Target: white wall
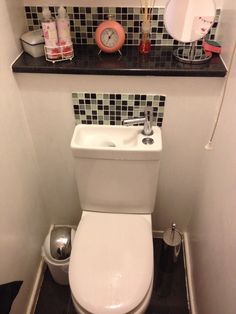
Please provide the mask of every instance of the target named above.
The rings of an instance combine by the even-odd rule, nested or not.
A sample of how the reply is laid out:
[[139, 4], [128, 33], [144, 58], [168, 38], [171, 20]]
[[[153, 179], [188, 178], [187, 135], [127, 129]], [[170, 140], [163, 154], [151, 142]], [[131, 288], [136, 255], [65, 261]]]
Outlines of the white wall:
[[230, 75], [225, 100], [214, 143], [214, 150], [209, 152], [205, 151], [201, 174], [200, 191], [193, 215], [188, 230], [190, 241], [195, 297], [197, 308], [199, 314], [220, 314], [224, 313], [231, 314], [235, 314], [235, 291], [236, 285], [235, 281], [236, 265], [236, 234], [235, 225], [236, 215], [235, 211], [236, 197], [236, 179], [236, 126], [235, 121], [236, 111], [235, 102], [236, 94], [235, 90], [236, 82], [236, 54]]
[[215, 117], [216, 109], [224, 80], [220, 78], [194, 78], [134, 77], [63, 75], [17, 74], [16, 76], [22, 95], [24, 104], [40, 167], [40, 172], [42, 177], [44, 198], [47, 204], [53, 222], [77, 222], [80, 214], [79, 205], [74, 177], [74, 166], [69, 146], [74, 126], [74, 120], [71, 97], [72, 91], [124, 92], [162, 93], [167, 95], [167, 101], [163, 129], [163, 142], [164, 148], [161, 168], [157, 207], [153, 217], [155, 229], [164, 229], [174, 220], [178, 223], [180, 228], [185, 228], [190, 218], [196, 192], [196, 187], [199, 171], [197, 166], [202, 155], [203, 148], [208, 138]]
[[[80, 211], [74, 172], [73, 161], [70, 149], [70, 142], [75, 123], [73, 112], [71, 97], [71, 91], [80, 89], [80, 81], [79, 76], [62, 76], [30, 74], [17, 74], [15, 76], [20, 88], [31, 133], [34, 143], [36, 153], [40, 168], [40, 173], [42, 185], [42, 191], [48, 214], [52, 223], [77, 223], [80, 216]], [[73, 88], [72, 81], [75, 85]]]
[[11, 72], [10, 64], [18, 54], [20, 49], [19, 36], [25, 29], [25, 23], [22, 9], [23, 1], [6, 0], [0, 2], [0, 29], [1, 47], [0, 70], [0, 84], [1, 88], [0, 101], [0, 174], [0, 217], [0, 245], [1, 251], [0, 274], [0, 284], [16, 280], [24, 280], [23, 285], [11, 311], [12, 314], [18, 314], [25, 313], [26, 307], [36, 271], [40, 258], [40, 248], [44, 234], [48, 228], [45, 215], [43, 202], [39, 192], [38, 177], [38, 167], [35, 161], [32, 141], [27, 124], [21, 97], [14, 78]]
[[[56, 5], [75, 6], [112, 6], [116, 7], [121, 6], [128, 7], [126, 6], [135, 7], [140, 7], [140, 0], [87, 0], [36, 0], [24, 0], [24, 4], [30, 6], [40, 6], [53, 5], [58, 6]], [[165, 6], [168, 1], [169, 0], [159, 0], [154, 2], [156, 7]], [[217, 8], [221, 8], [222, 4], [224, 0], [215, 0], [215, 1]]]
[[216, 38], [222, 45], [222, 56], [227, 66], [229, 66], [229, 63], [231, 58], [234, 41], [236, 33], [235, 31], [236, 23], [236, 13], [235, 15], [236, 8], [236, 4], [235, 0], [224, 0], [224, 2], [220, 19], [220, 26], [218, 30]]
[[[198, 314], [234, 314], [236, 307], [235, 299], [236, 247], [236, 235], [235, 224], [236, 216], [235, 212], [236, 196], [236, 157], [236, 126], [235, 122], [236, 110], [235, 104], [236, 94], [235, 88], [236, 84], [236, 53], [229, 76], [229, 77], [221, 114], [213, 143], [214, 151], [205, 151], [203, 157], [200, 173], [199, 190], [193, 210], [193, 215], [187, 228], [192, 262], [192, 274], [194, 293], [196, 308]], [[225, 0], [221, 22], [223, 26], [220, 35], [223, 40], [223, 54], [228, 66], [229, 66], [233, 48], [236, 43], [235, 39], [236, 35], [236, 4], [234, 0]]]
[[[63, 1], [59, 0], [24, 0], [25, 5], [34, 6], [40, 6], [53, 5], [58, 6], [56, 5], [75, 6], [105, 6], [116, 7], [121, 6], [128, 7], [126, 6], [135, 7], [140, 7], [140, 1], [138, 0], [86, 0], [67, 0]], [[156, 4], [156, 6], [163, 6], [166, 4], [167, 0], [159, 0]]]

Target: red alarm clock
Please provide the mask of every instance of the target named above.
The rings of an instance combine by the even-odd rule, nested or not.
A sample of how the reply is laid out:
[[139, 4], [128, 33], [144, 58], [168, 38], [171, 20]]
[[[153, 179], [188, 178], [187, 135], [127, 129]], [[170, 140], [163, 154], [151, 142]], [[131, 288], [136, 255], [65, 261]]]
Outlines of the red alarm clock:
[[121, 54], [120, 50], [122, 47], [125, 41], [125, 33], [124, 29], [121, 24], [111, 19], [109, 15], [109, 20], [102, 22], [97, 28], [95, 34], [95, 40], [97, 44], [100, 49], [100, 53], [102, 51], [108, 53], [113, 53], [118, 51]]

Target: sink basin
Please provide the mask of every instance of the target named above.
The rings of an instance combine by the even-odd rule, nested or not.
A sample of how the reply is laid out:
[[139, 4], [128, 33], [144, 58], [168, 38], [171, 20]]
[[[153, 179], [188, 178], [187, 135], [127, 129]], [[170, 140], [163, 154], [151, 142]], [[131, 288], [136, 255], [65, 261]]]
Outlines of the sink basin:
[[[143, 126], [128, 126], [130, 127], [122, 126], [98, 125], [85, 125], [81, 124], [76, 126], [74, 132], [71, 143], [71, 147], [74, 157], [89, 158], [116, 159], [138, 160], [147, 159], [155, 160], [160, 158], [160, 154], [162, 150], [161, 129], [158, 127], [153, 127], [154, 134], [151, 136], [146, 136], [141, 133]], [[153, 140], [146, 139], [144, 138], [150, 138]], [[154, 142], [151, 144], [148, 142]]]

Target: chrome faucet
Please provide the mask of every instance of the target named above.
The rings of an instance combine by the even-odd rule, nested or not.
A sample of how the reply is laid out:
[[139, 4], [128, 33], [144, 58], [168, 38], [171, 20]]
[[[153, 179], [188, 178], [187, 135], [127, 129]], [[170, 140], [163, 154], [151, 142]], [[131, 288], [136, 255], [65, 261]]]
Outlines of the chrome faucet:
[[123, 125], [129, 126], [131, 125], [144, 123], [144, 127], [142, 131], [142, 134], [148, 136], [152, 135], [153, 133], [152, 127], [153, 123], [153, 108], [151, 107], [146, 107], [144, 111], [145, 116], [142, 118], [124, 119], [123, 121]]

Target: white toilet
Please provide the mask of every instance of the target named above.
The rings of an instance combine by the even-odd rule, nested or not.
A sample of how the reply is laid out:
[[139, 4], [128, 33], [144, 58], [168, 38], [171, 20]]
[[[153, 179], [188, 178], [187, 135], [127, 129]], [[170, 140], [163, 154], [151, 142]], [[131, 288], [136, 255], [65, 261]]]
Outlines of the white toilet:
[[[76, 176], [81, 206], [83, 213], [74, 239], [69, 268], [69, 281], [74, 305], [78, 313], [109, 314], [144, 313], [148, 306], [152, 291], [154, 270], [151, 214], [154, 208], [157, 187], [161, 149], [161, 133], [159, 127], [154, 127], [154, 142], [158, 141], [158, 147], [144, 145], [139, 148], [96, 147], [84, 146], [84, 142], [79, 140], [82, 133], [87, 131], [85, 126], [78, 125], [75, 130], [72, 140], [71, 147], [75, 158]], [[94, 126], [87, 126], [88, 131]], [[138, 135], [140, 141], [143, 135]], [[135, 127], [141, 133], [140, 128]]]

